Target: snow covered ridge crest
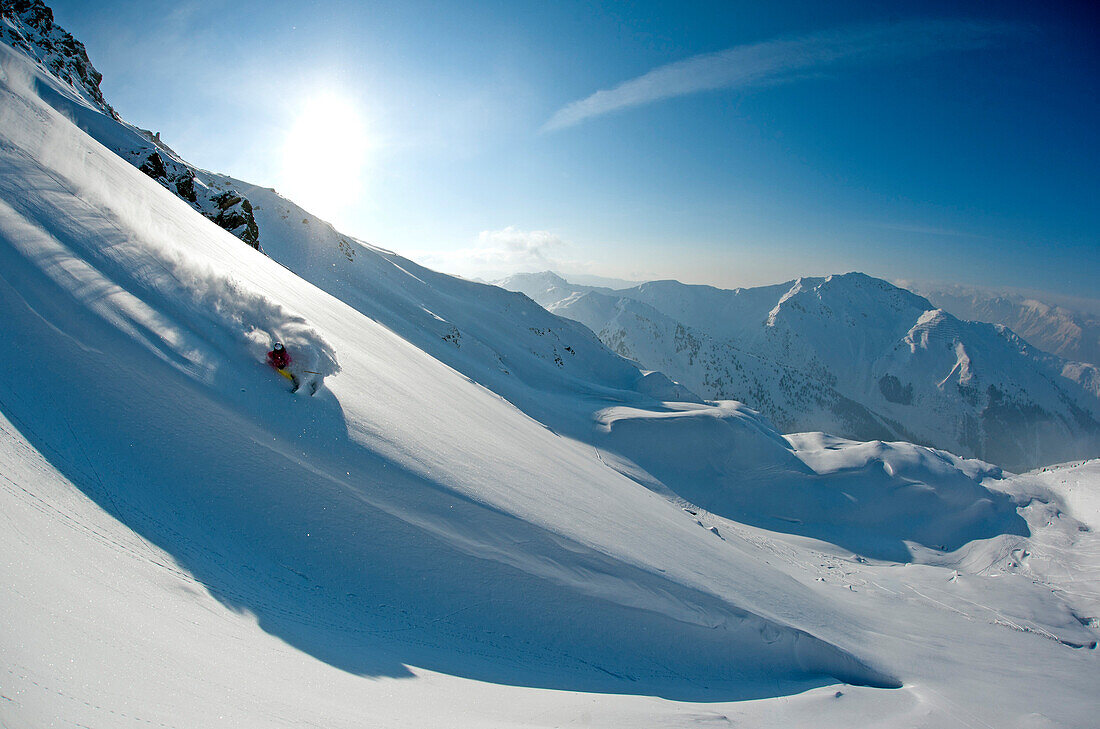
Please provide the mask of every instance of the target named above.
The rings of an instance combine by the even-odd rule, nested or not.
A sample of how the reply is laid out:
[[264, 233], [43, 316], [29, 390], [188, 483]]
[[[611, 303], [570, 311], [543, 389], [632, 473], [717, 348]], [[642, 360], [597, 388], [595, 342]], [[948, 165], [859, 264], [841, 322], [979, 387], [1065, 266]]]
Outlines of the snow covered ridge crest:
[[1100, 366], [1100, 316], [1097, 312], [1095, 302], [1071, 300], [1063, 304], [1041, 301], [1039, 295], [1027, 295], [1011, 292], [998, 292], [963, 286], [942, 286], [898, 282], [903, 285], [927, 297], [937, 305], [964, 319], [1005, 325], [1029, 342], [1044, 350], [1076, 364], [1085, 363]]
[[119, 119], [117, 114], [104, 98], [99, 86], [102, 76], [90, 62], [85, 47], [70, 34], [54, 23], [52, 10], [38, 0], [0, 0], [0, 40], [23, 52], [44, 66], [55, 76], [65, 82], [76, 92], [90, 101], [114, 119]]
[[43, 86], [37, 90], [43, 98], [93, 137], [148, 175], [199, 212], [252, 247], [261, 250], [259, 229], [254, 216], [251, 202], [221, 177], [191, 166], [183, 160], [155, 134], [125, 123], [106, 100], [99, 87], [102, 76], [90, 62], [84, 46], [54, 22], [52, 11], [39, 0], [4, 0], [0, 5], [0, 40], [33, 60], [48, 74], [62, 83], [60, 91]]

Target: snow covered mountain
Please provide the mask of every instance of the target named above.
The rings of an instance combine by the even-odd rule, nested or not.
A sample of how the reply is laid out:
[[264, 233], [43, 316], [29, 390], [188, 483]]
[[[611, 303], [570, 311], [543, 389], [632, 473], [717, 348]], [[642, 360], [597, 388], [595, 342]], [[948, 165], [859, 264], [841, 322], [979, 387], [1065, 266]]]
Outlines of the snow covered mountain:
[[[45, 100], [65, 109], [74, 123], [192, 206], [195, 210], [255, 248], [260, 248], [259, 232], [252, 213], [251, 203], [221, 178], [187, 164], [154, 133], [126, 124], [106, 101], [99, 87], [102, 76], [91, 63], [83, 45], [55, 23], [52, 11], [39, 0], [7, 0], [3, 5], [0, 40], [27, 55], [64, 84], [60, 96], [48, 85], [41, 85], [39, 91]], [[75, 96], [80, 103], [70, 103], [69, 96]]]
[[981, 289], [959, 286], [934, 286], [918, 285], [914, 289], [939, 306], [964, 319], [1005, 325], [1029, 342], [1041, 349], [1071, 361], [1088, 363], [1094, 365], [1100, 364], [1100, 316], [1089, 312], [1041, 301], [1033, 297], [1006, 293], [994, 293]]
[[784, 432], [821, 430], [859, 439], [904, 439], [991, 461], [1015, 470], [1100, 454], [1100, 379], [1094, 366], [1063, 360], [1031, 347], [1006, 327], [959, 320], [921, 297], [883, 281], [856, 273], [748, 289], [726, 290], [659, 280], [619, 291], [571, 284], [552, 273], [514, 275], [500, 285], [524, 293], [553, 312], [585, 323], [614, 351], [664, 373], [706, 398], [740, 400], [763, 412]]
[[[340, 233], [268, 190], [213, 176], [250, 199], [270, 258], [250, 248], [104, 141], [134, 133], [29, 49], [0, 43], [0, 347], [7, 355], [0, 393], [0, 713], [3, 726], [463, 726], [690, 726], [728, 722], [760, 726], [896, 726], [1041, 725], [1086, 726], [1092, 721], [1100, 591], [1100, 539], [1092, 528], [1096, 462], [1008, 478], [996, 466], [905, 443], [849, 442], [819, 433], [783, 437], [757, 413], [735, 402], [710, 403], [612, 353], [581, 325], [552, 315], [524, 296], [442, 275]], [[325, 384], [314, 397], [290, 394], [262, 359], [276, 337]]]

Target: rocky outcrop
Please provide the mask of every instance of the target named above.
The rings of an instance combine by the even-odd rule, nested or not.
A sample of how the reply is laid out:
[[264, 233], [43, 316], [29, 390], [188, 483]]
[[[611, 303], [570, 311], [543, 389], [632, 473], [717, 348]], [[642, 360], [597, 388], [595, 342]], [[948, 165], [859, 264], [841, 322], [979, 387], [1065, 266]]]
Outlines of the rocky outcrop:
[[9, 22], [0, 23], [0, 39], [30, 56], [79, 93], [115, 119], [120, 117], [106, 101], [99, 87], [102, 77], [89, 60], [85, 47], [70, 34], [55, 24], [52, 11], [39, 0], [1, 0], [0, 5], [0, 15]]
[[212, 219], [220, 226], [255, 248], [259, 249], [259, 233], [250, 202], [234, 191], [229, 191], [216, 195], [212, 200], [218, 211]]
[[144, 173], [187, 202], [206, 217], [257, 250], [261, 250], [259, 230], [250, 201], [232, 187], [222, 184], [217, 177], [196, 169], [157, 149], [140, 148], [128, 150], [115, 150]]

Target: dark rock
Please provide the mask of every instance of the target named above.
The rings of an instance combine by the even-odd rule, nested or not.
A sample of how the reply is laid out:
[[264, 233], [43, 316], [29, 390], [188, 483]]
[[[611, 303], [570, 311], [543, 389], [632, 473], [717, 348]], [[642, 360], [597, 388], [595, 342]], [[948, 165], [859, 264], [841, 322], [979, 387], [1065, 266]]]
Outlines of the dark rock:
[[152, 178], [160, 180], [167, 177], [167, 172], [163, 160], [158, 153], [154, 151], [148, 157], [139, 168], [143, 172]]
[[885, 399], [889, 402], [906, 405], [911, 405], [913, 398], [913, 387], [911, 383], [907, 384], [903, 387], [899, 379], [893, 375], [887, 374], [880, 378], [878, 383], [880, 391]]
[[192, 203], [195, 203], [197, 199], [194, 183], [194, 179], [193, 175], [185, 175], [175, 181], [176, 190], [179, 196]]

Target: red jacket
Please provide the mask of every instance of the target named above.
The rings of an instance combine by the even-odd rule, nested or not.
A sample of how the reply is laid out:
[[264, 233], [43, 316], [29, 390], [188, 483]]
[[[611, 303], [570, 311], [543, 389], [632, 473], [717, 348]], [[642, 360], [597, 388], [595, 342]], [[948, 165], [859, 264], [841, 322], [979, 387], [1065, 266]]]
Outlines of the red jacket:
[[291, 358], [288, 352], [284, 349], [280, 351], [273, 350], [267, 353], [267, 357], [269, 364], [277, 369], [285, 369], [291, 362]]

